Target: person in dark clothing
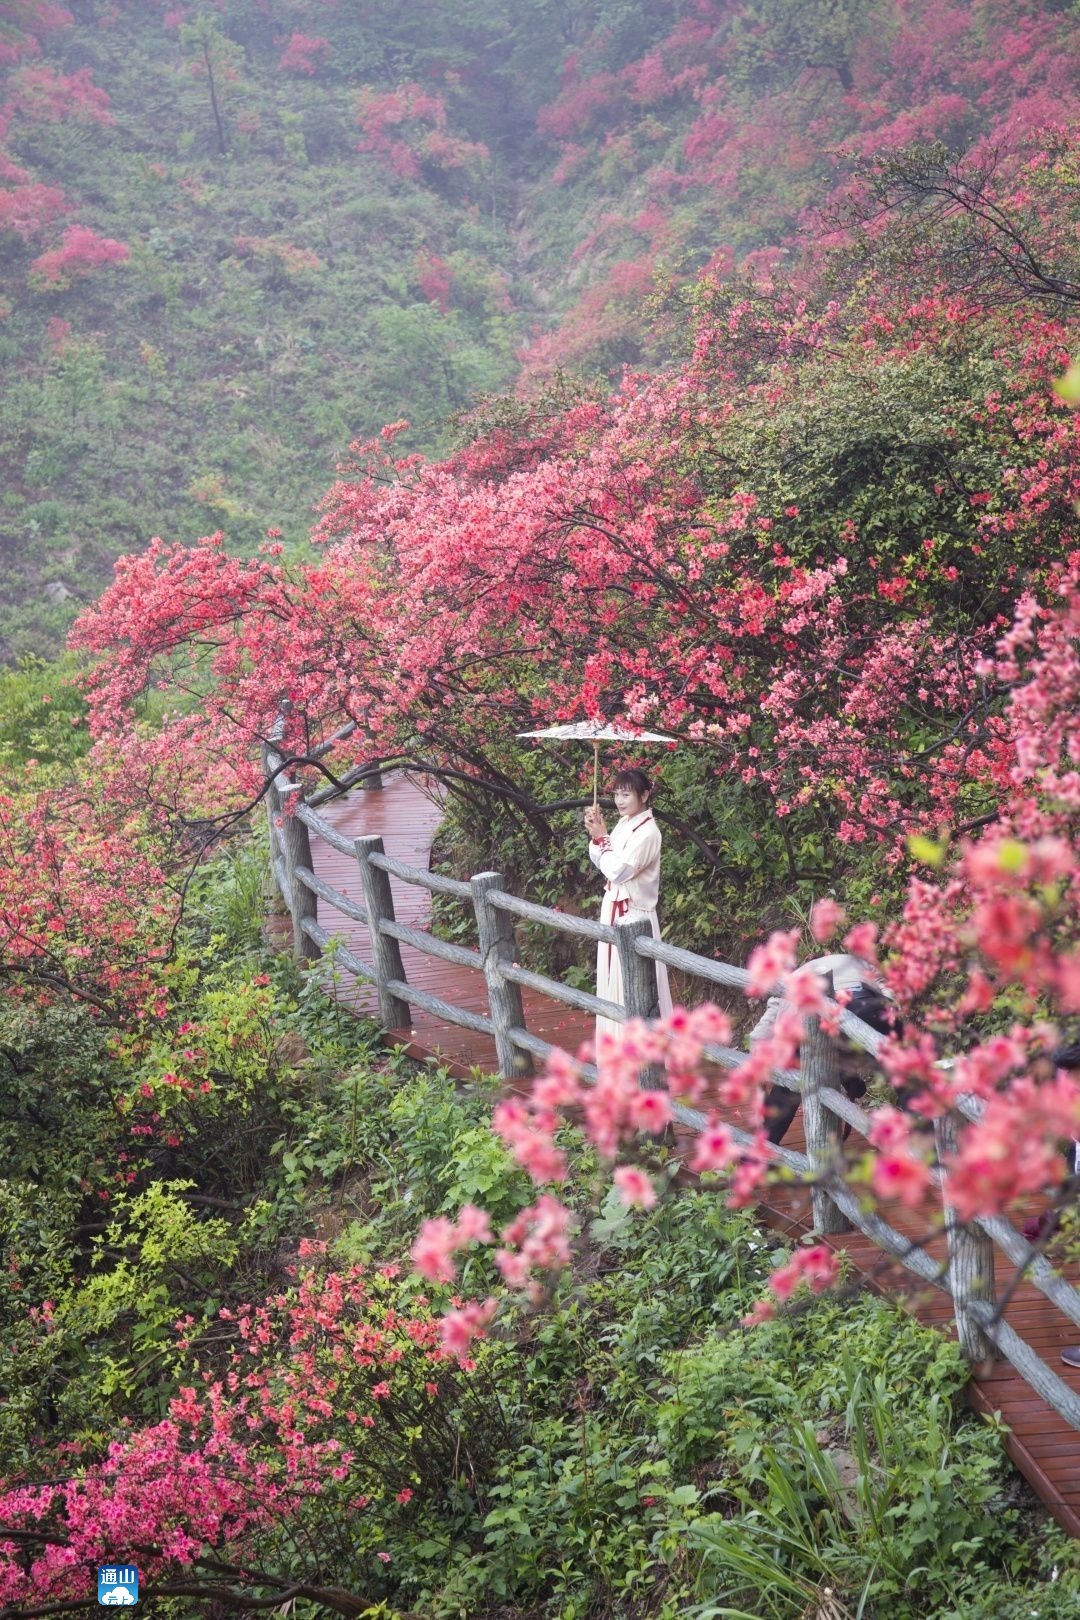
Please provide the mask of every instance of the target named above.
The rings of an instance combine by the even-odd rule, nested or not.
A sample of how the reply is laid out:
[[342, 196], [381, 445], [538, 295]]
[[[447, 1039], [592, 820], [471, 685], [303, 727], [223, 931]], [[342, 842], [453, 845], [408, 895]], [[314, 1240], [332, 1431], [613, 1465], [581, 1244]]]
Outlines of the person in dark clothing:
[[[1052, 1061], [1056, 1069], [1065, 1069], [1073, 1072], [1080, 1071], [1080, 1039], [1065, 1046], [1059, 1047], [1052, 1055]], [[1080, 1345], [1066, 1347], [1061, 1352], [1061, 1360], [1065, 1365], [1075, 1369], [1080, 1369]], [[1074, 1173], [1080, 1173], [1080, 1142], [1075, 1144]], [[1034, 1234], [1024, 1231], [1030, 1239], [1036, 1241], [1042, 1236], [1042, 1223], [1038, 1222]]]
[[[896, 1009], [879, 985], [861, 978], [847, 1001], [847, 1009], [879, 1033], [887, 1036], [898, 1026], [898, 1015]], [[776, 1082], [768, 1091], [765, 1101], [766, 1134], [770, 1142], [779, 1144], [792, 1123], [801, 1103], [801, 1095]], [[865, 1052], [851, 1043], [841, 1042], [839, 1074], [841, 1088], [852, 1101], [860, 1100], [866, 1094], [867, 1084], [863, 1071], [871, 1061]], [[761, 1029], [761, 1024], [751, 1035], [751, 1042]], [[850, 1128], [845, 1126], [845, 1137]]]

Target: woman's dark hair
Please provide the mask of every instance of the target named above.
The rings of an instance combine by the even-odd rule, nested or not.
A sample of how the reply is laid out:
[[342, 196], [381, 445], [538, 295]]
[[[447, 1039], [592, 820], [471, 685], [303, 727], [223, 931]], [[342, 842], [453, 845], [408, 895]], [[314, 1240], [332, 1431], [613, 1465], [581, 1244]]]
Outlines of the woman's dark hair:
[[628, 788], [634, 792], [645, 802], [651, 802], [652, 784], [646, 773], [639, 769], [633, 768], [626, 768], [618, 772], [614, 779], [613, 788]]

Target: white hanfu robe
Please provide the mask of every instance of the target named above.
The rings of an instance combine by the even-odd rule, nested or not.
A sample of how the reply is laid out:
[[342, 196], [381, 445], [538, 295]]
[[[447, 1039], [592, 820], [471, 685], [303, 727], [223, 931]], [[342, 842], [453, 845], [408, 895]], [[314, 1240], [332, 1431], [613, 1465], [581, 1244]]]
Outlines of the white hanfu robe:
[[[654, 937], [661, 938], [657, 912], [660, 878], [661, 832], [650, 810], [631, 817], [622, 817], [605, 840], [589, 842], [589, 857], [607, 880], [601, 908], [601, 921], [610, 924], [641, 918], [649, 921]], [[601, 942], [598, 947], [597, 996], [624, 1005], [621, 965], [616, 946]], [[673, 1010], [666, 965], [655, 963], [660, 1015], [665, 1016]], [[605, 1031], [613, 1032], [621, 1027], [615, 1020], [597, 1016], [596, 1037]]]

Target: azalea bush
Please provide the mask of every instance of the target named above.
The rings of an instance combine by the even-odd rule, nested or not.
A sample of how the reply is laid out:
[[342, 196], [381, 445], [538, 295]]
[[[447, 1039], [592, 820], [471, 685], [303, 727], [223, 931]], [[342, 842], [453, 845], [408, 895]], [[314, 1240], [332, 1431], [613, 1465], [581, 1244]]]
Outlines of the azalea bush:
[[[1003, 1211], [1021, 1196], [1069, 1186], [1060, 1141], [1077, 1133], [1077, 1087], [1047, 1061], [1078, 1001], [1076, 990], [1076, 674], [1075, 415], [1050, 387], [1064, 364], [1064, 329], [1044, 314], [1004, 319], [959, 296], [844, 310], [777, 291], [747, 297], [705, 285], [697, 297], [692, 352], [678, 372], [655, 380], [631, 376], [608, 402], [585, 394], [486, 421], [477, 437], [441, 464], [397, 452], [402, 422], [360, 447], [324, 504], [322, 560], [298, 568], [270, 547], [249, 563], [227, 557], [216, 538], [195, 552], [158, 546], [128, 563], [75, 638], [93, 656], [86, 687], [98, 750], [143, 763], [180, 749], [194, 786], [197, 758], [229, 759], [221, 786], [240, 805], [259, 792], [258, 744], [279, 721], [290, 768], [318, 781], [310, 745], [338, 721], [354, 722], [330, 755], [334, 775], [377, 754], [441, 775], [474, 821], [493, 798], [554, 886], [555, 810], [521, 787], [511, 732], [543, 714], [601, 713], [614, 697], [632, 721], [670, 726], [685, 744], [683, 779], [732, 819], [749, 806], [756, 838], [796, 890], [815, 942], [836, 941], [884, 973], [904, 1020], [881, 1060], [899, 1106], [873, 1118], [867, 1157], [836, 1170], [879, 1199], [919, 1204], [943, 1169], [962, 1218]], [[742, 1067], [703, 1079], [704, 1047], [735, 1038], [730, 1011], [706, 1005], [599, 1050], [600, 1084], [587, 1087], [575, 1060], [557, 1055], [527, 1099], [502, 1102], [494, 1126], [538, 1190], [532, 1203], [485, 1212], [482, 1196], [439, 1211], [414, 1252], [427, 1277], [449, 1282], [462, 1258], [489, 1243], [504, 1284], [535, 1296], [547, 1271], [570, 1263], [575, 1217], [551, 1189], [567, 1172], [558, 1134], [568, 1109], [579, 1109], [627, 1204], [648, 1207], [659, 1191], [634, 1154], [638, 1137], [666, 1130], [673, 1096], [702, 1107], [708, 1122], [690, 1156], [696, 1171], [731, 1173], [731, 1199], [746, 1205], [768, 1179], [771, 1159], [761, 1126], [764, 1086], [794, 1060], [809, 1017], [827, 1013], [820, 984], [797, 976], [800, 930], [787, 926], [749, 955], [751, 998], [785, 989], [793, 1004]], [[758, 1318], [804, 1283], [818, 1292], [835, 1280], [835, 1256], [816, 1246], [780, 1268]], [[447, 1315], [447, 1338], [459, 1351], [491, 1329], [500, 1295], [480, 1293]], [[932, 1123], [965, 1094], [985, 1100], [985, 1114], [937, 1164]], [[150, 687], [171, 692], [183, 711], [132, 740], [131, 722]], [[824, 427], [804, 454], [806, 390]], [[819, 893], [854, 870], [860, 877], [843, 904]], [[666, 1091], [641, 1090], [642, 1064], [664, 1066]], [[951, 1072], [936, 1062], [961, 1031], [966, 1050]], [[724, 855], [696, 830], [694, 848], [714, 871]], [[741, 1109], [753, 1140], [738, 1145], [725, 1119]]]
[[[367, 1277], [359, 1267], [343, 1272], [306, 1266], [294, 1287], [263, 1303], [221, 1310], [230, 1346], [221, 1363], [181, 1385], [164, 1421], [113, 1441], [102, 1460], [87, 1459], [68, 1481], [21, 1485], [0, 1497], [0, 1535], [5, 1603], [83, 1598], [86, 1567], [116, 1557], [139, 1559], [143, 1576], [153, 1584], [202, 1563], [207, 1550], [246, 1544], [249, 1559], [276, 1545], [276, 1559], [289, 1558], [291, 1580], [317, 1586], [328, 1555], [338, 1561], [337, 1578], [380, 1585], [380, 1562], [390, 1563], [396, 1520], [407, 1521], [415, 1497], [454, 1490], [481, 1499], [492, 1456], [510, 1445], [509, 1412], [483, 1355], [483, 1368], [462, 1368], [438, 1346], [438, 1323], [417, 1290], [395, 1284], [395, 1266]], [[346, 1567], [339, 1564], [346, 1525], [354, 1542]], [[178, 1324], [181, 1348], [194, 1322], [189, 1316]], [[318, 1246], [301, 1244], [301, 1258], [318, 1260]], [[16, 1553], [17, 1545], [32, 1551], [28, 1566]], [[327, 1497], [315, 1514], [312, 1499]]]
[[[1059, 1190], [1064, 1207], [1075, 1200], [1064, 1142], [1080, 1134], [1080, 1083], [1052, 1061], [1063, 1023], [1080, 1011], [1077, 830], [1080, 583], [1077, 558], [1049, 573], [1049, 601], [1023, 597], [1014, 623], [979, 668], [1011, 687], [988, 764], [1002, 803], [999, 816], [955, 856], [923, 834], [912, 839], [912, 851], [941, 878], [911, 877], [902, 916], [884, 938], [896, 955], [880, 965], [904, 1023], [881, 1048], [881, 1064], [900, 1104], [870, 1115], [867, 1155], [832, 1169], [887, 1203], [894, 1198], [917, 1209], [945, 1176], [946, 1195], [961, 1221], [1008, 1211], [1020, 1197]], [[492, 1124], [541, 1191], [534, 1205], [501, 1230], [495, 1261], [510, 1287], [535, 1291], [538, 1273], [569, 1264], [571, 1211], [547, 1189], [568, 1175], [558, 1133], [568, 1110], [578, 1109], [625, 1205], [650, 1208], [660, 1195], [654, 1178], [634, 1158], [639, 1139], [664, 1132], [674, 1121], [673, 1099], [684, 1099], [706, 1114], [689, 1160], [697, 1172], [730, 1172], [729, 1203], [740, 1208], [754, 1199], [770, 1176], [772, 1154], [763, 1127], [765, 1089], [775, 1071], [793, 1068], [811, 1016], [837, 1029], [821, 979], [796, 972], [799, 929], [775, 933], [749, 957], [747, 995], [758, 999], [782, 989], [787, 1001], [770, 1032], [740, 1065], [714, 1076], [703, 1063], [708, 1044], [730, 1045], [733, 1032], [729, 1015], [711, 1004], [670, 1015], [651, 1026], [635, 1020], [597, 1042], [598, 1080], [590, 1085], [575, 1060], [556, 1051], [526, 1098], [502, 1102]], [[496, 1238], [468, 1205], [461, 1220], [427, 1224], [412, 1253], [423, 1274], [449, 1281], [460, 1249]], [[818, 1293], [837, 1279], [839, 1259], [825, 1244], [798, 1251], [774, 1273], [750, 1320], [765, 1320], [804, 1283]], [[962, 1124], [955, 1149], [936, 1148], [932, 1126], [968, 1096], [983, 1103], [979, 1121]], [[863, 920], [843, 934], [842, 947], [874, 968], [878, 965], [879, 927]], [[847, 920], [842, 906], [827, 897], [814, 906], [809, 922], [816, 943], [827, 944]], [[453, 1316], [455, 1335], [482, 1336], [497, 1306], [494, 1299]], [[640, 1071], [649, 1064], [664, 1067], [664, 1089], [643, 1089]], [[737, 1109], [753, 1132], [749, 1145], [736, 1139], [728, 1121]], [[942, 1066], [942, 1043], [966, 1037], [956, 1061]]]
[[[13, 1352], [0, 1423], [10, 1464], [0, 1503], [8, 1599], [18, 1613], [52, 1601], [88, 1602], [84, 1560], [131, 1555], [148, 1590], [190, 1605], [275, 1595], [317, 1612], [366, 1605], [451, 1615], [499, 1602], [563, 1613], [633, 1599], [671, 1617], [720, 1590], [712, 1528], [733, 1515], [752, 1533], [771, 1448], [782, 1454], [792, 1423], [810, 1422], [835, 1450], [873, 1407], [852, 1394], [831, 1350], [840, 1334], [861, 1368], [888, 1370], [887, 1407], [909, 1427], [914, 1402], [934, 1403], [935, 1432], [955, 1450], [964, 1496], [938, 1553], [958, 1596], [1003, 1579], [1032, 1583], [1061, 1552], [1037, 1535], [1027, 1552], [996, 1435], [952, 1408], [964, 1372], [956, 1351], [880, 1302], [825, 1302], [749, 1333], [738, 1324], [788, 1259], [783, 1245], [704, 1186], [675, 1193], [662, 1147], [612, 1189], [603, 1157], [570, 1128], [551, 1145], [565, 1160], [564, 1215], [489, 1131], [493, 1084], [456, 1089], [449, 1077], [341, 1045], [334, 1008], [313, 993], [277, 1001], [272, 1035], [221, 1050], [225, 1062], [271, 1064], [253, 1084], [251, 1108], [274, 1115], [272, 1065], [302, 1021], [308, 1035], [302, 1106], [279, 1115], [280, 1145], [231, 1190], [235, 1204], [162, 1174], [198, 1150], [198, 1108], [211, 1107], [208, 1136], [229, 1128], [228, 1087], [175, 1100], [185, 1139], [120, 1164], [130, 1183], [103, 1182], [104, 1202], [75, 1188], [43, 1198], [30, 1181], [0, 1196], [0, 1240], [9, 1277], [2, 1331]], [[205, 989], [223, 1044], [235, 1011], [265, 1005], [242, 940], [237, 981], [227, 996], [220, 957]], [[923, 1454], [865, 1470], [865, 1492], [887, 1491], [899, 1515], [926, 1490]], [[116, 1090], [178, 1059], [163, 1033], [143, 1051], [101, 1047]], [[951, 1539], [991, 1512], [995, 1523], [977, 1577]], [[420, 1282], [406, 1275], [409, 1246], [446, 1274], [457, 1263], [460, 1282]], [[844, 1555], [853, 1570], [873, 1544], [855, 1527]], [[624, 1194], [650, 1182], [658, 1198], [650, 1209], [628, 1207]], [[572, 1241], [571, 1264], [553, 1272], [545, 1263]], [[914, 1537], [892, 1550], [906, 1573]], [[613, 1107], [609, 1083], [592, 1123]], [[102, 1107], [122, 1135], [129, 1117]], [[98, 1233], [72, 1232], [96, 1212]], [[812, 1578], [814, 1562], [794, 1566], [795, 1579]], [[484, 1240], [499, 1230], [501, 1257]]]
[[[1058, 8], [723, 4], [506, 22], [473, 10], [454, 53], [427, 11], [394, 18], [283, 0], [268, 38], [266, 8], [232, 0], [195, 19], [161, 8], [162, 78], [181, 110], [167, 159], [137, 157], [140, 232], [72, 218], [82, 128], [125, 130], [91, 75], [36, 60], [69, 23], [61, 7], [10, 7], [0, 46], [6, 247], [22, 279], [7, 357], [42, 356], [0, 415], [9, 448], [36, 426], [35, 461], [5, 499], [45, 550], [71, 527], [66, 502], [107, 485], [109, 533], [146, 535], [123, 413], [153, 423], [203, 398], [161, 312], [228, 306], [251, 364], [229, 373], [236, 420], [183, 474], [182, 497], [73, 632], [82, 695], [16, 682], [0, 817], [1, 1134], [12, 1176], [0, 1192], [10, 1373], [0, 1427], [14, 1464], [0, 1494], [0, 1591], [15, 1611], [84, 1601], [87, 1564], [130, 1559], [163, 1601], [465, 1614], [515, 1606], [557, 1616], [762, 1603], [802, 1616], [827, 1582], [854, 1611], [976, 1613], [1048, 1560], [1023, 1556], [992, 1434], [956, 1421], [959, 1358], [879, 1307], [825, 1301], [842, 1268], [828, 1245], [778, 1246], [749, 1220], [777, 1170], [762, 1128], [764, 1090], [833, 1011], [799, 960], [825, 946], [856, 953], [895, 995], [900, 1023], [879, 1053], [887, 1100], [819, 1178], [883, 1210], [952, 1207], [968, 1222], [1034, 1195], [1076, 1204], [1064, 1143], [1080, 1133], [1080, 1086], [1052, 1058], [1080, 1011], [1078, 419], [1063, 388], [1076, 290], [1072, 107], [1076, 22]], [[656, 759], [671, 939], [749, 963], [746, 1005], [697, 1005], [549, 1063], [525, 1098], [412, 1073], [324, 1000], [335, 960], [302, 976], [262, 950], [256, 861], [210, 864], [212, 846], [264, 808], [267, 741], [308, 791], [378, 761], [405, 764], [450, 795], [446, 855], [462, 871], [490, 865], [549, 903], [583, 908], [579, 815], [590, 763], [523, 749], [517, 731], [616, 712], [679, 740]], [[649, 288], [661, 373], [625, 372], [611, 391], [564, 382], [460, 416], [440, 459], [434, 422], [507, 373], [517, 318], [500, 223], [524, 141], [487, 111], [536, 59], [562, 78], [530, 89], [560, 182], [557, 263], [607, 267], [555, 342], [531, 345], [534, 378], [568, 353], [616, 363], [642, 354], [641, 304]], [[364, 339], [372, 384], [362, 417], [326, 380], [359, 303], [350, 243], [393, 241]], [[305, 553], [266, 511], [271, 468], [298, 519], [314, 447], [352, 440]], [[789, 1005], [744, 1064], [719, 1071], [705, 1059], [779, 990]], [[291, 175], [287, 208], [254, 186], [243, 219], [222, 199], [258, 151]], [[119, 382], [96, 322], [109, 285], [142, 333]], [[95, 61], [125, 64], [138, 8], [95, 4]], [[357, 154], [370, 193], [311, 184], [320, 152]], [[665, 1139], [679, 1098], [705, 1115], [684, 1155]], [[282, 119], [257, 89], [260, 64], [303, 99]], [[934, 1127], [969, 1095], [984, 1105], [950, 1145]], [[771, 242], [826, 230], [828, 241], [784, 262]], [[1031, 133], [1053, 116], [1063, 128], [999, 153], [1005, 128]], [[385, 387], [372, 357], [402, 351], [411, 362]], [[52, 150], [66, 189], [38, 181], [39, 153]], [[589, 962], [551, 954], [550, 967], [588, 983]], [[416, 427], [398, 418], [403, 377], [417, 397]], [[851, 1366], [822, 1354], [850, 1326]], [[137, 63], [118, 82], [146, 99]]]
[[[1058, 3], [818, 5], [809, 12], [736, 0], [702, 0], [633, 15], [616, 0], [569, 12], [541, 5], [520, 14], [495, 0], [461, 11], [436, 3], [358, 13], [317, 0], [222, 0], [199, 18], [182, 5], [93, 0], [77, 7], [30, 0], [8, 8], [0, 64], [3, 160], [0, 207], [7, 256], [2, 348], [20, 383], [4, 392], [0, 442], [12, 469], [1, 510], [16, 586], [3, 623], [5, 651], [55, 650], [73, 613], [98, 592], [115, 557], [156, 533], [190, 541], [220, 524], [245, 553], [273, 526], [301, 549], [312, 504], [345, 446], [410, 407], [413, 449], [449, 445], [444, 419], [484, 393], [569, 367], [616, 378], [622, 365], [670, 361], [669, 333], [642, 316], [654, 284], [746, 269], [774, 276], [824, 236], [822, 208], [868, 188], [859, 168], [928, 141], [984, 167], [996, 153], [1014, 196], [1013, 151], [1030, 141], [1052, 183], [1068, 246], [1068, 159], [1059, 160], [1058, 132], [1075, 118], [1076, 18]], [[229, 368], [227, 407], [221, 409], [219, 357]]]
[[[875, 1524], [895, 1510], [889, 1569], [913, 1574], [931, 1595], [944, 1577], [955, 1599], [1001, 1581], [1032, 1582], [1060, 1549], [1037, 1541], [1026, 1553], [996, 1434], [953, 1404], [965, 1376], [958, 1351], [881, 1300], [821, 1304], [748, 1337], [736, 1325], [776, 1259], [775, 1242], [700, 1188], [642, 1215], [609, 1200], [583, 1265], [516, 1325], [516, 1343], [493, 1339], [462, 1363], [440, 1345], [439, 1301], [389, 1264], [345, 1265], [319, 1241], [302, 1241], [292, 1268], [270, 1295], [231, 1302], [206, 1319], [185, 1312], [171, 1333], [168, 1413], [164, 1418], [82, 1438], [78, 1449], [27, 1459], [24, 1479], [0, 1496], [1, 1522], [23, 1554], [7, 1571], [7, 1595], [18, 1609], [86, 1592], [80, 1557], [140, 1556], [143, 1585], [158, 1594], [225, 1602], [228, 1590], [294, 1594], [300, 1609], [364, 1603], [450, 1615], [500, 1601], [556, 1615], [594, 1603], [637, 1600], [670, 1617], [730, 1586], [738, 1568], [714, 1542], [721, 1526], [750, 1534], [781, 1506], [766, 1494], [773, 1451], [793, 1464], [792, 1425], [809, 1425], [836, 1466], [870, 1420], [907, 1439], [858, 1463], [855, 1486], [867, 1511], [846, 1529], [844, 1582], [874, 1559]], [[931, 1548], [918, 1542], [915, 1506], [942, 1471], [942, 1447], [949, 1447], [950, 1520]], [[575, 1203], [590, 1198], [591, 1157], [572, 1146]], [[818, 1561], [793, 1564], [794, 1578], [808, 1581], [836, 1555], [823, 1541]], [[387, 1088], [422, 1093], [423, 1077], [398, 1076]], [[784, 1589], [779, 1565], [761, 1589], [773, 1602]], [[43, 1336], [62, 1333], [51, 1307], [39, 1325]], [[848, 1359], [830, 1353], [841, 1333]]]
[[[122, 749], [148, 689], [167, 690], [182, 709], [158, 738], [137, 743], [140, 759], [180, 747], [232, 764], [231, 784], [213, 767], [223, 795], [257, 791], [256, 750], [287, 698], [285, 745], [299, 755], [349, 718], [363, 724], [327, 763], [338, 771], [377, 755], [410, 759], [443, 775], [470, 825], [495, 801], [525, 854], [549, 864], [557, 833], [521, 764], [513, 733], [546, 719], [613, 708], [679, 736], [696, 763], [677, 767], [689, 814], [674, 799], [665, 807], [711, 871], [725, 870], [724, 834], [750, 814], [763, 843], [760, 865], [787, 884], [833, 882], [870, 850], [887, 856], [906, 826], [974, 827], [996, 802], [987, 762], [997, 744], [1003, 688], [979, 672], [1027, 586], [1040, 584], [1075, 544], [1074, 417], [1050, 387], [1067, 358], [1065, 330], [1044, 317], [1006, 323], [968, 303], [925, 300], [879, 315], [807, 306], [790, 294], [735, 298], [704, 291], [693, 316], [694, 353], [675, 375], [629, 379], [607, 403], [586, 400], [490, 428], [442, 464], [395, 452], [401, 422], [357, 449], [325, 503], [322, 561], [287, 565], [272, 546], [248, 564], [227, 557], [216, 540], [195, 551], [160, 546], [129, 562], [74, 637], [96, 660], [89, 687], [94, 733]], [[1016, 548], [1023, 547], [1035, 579], [1020, 574]]]

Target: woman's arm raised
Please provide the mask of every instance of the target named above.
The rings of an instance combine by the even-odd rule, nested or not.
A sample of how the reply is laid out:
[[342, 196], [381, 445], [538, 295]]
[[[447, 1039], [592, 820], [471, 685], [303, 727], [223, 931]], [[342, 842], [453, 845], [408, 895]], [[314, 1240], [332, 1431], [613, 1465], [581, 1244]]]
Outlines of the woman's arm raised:
[[660, 853], [662, 841], [660, 831], [655, 822], [651, 820], [631, 835], [624, 847], [618, 851], [613, 850], [606, 844], [590, 844], [589, 849], [590, 858], [610, 883], [620, 885], [632, 880], [642, 871], [656, 861]]

